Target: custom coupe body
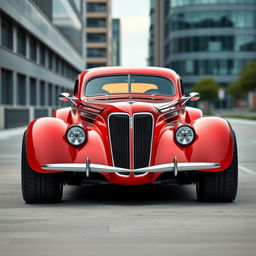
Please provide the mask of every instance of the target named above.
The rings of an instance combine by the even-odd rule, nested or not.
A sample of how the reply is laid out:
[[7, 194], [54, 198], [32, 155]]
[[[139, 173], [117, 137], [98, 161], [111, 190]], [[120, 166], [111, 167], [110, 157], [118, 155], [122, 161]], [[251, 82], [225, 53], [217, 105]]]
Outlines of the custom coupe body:
[[113, 67], [109, 68], [97, 68], [86, 70], [76, 78], [73, 95], [62, 93], [59, 100], [71, 102], [71, 107], [59, 109], [55, 112], [53, 117], [38, 118], [30, 123], [24, 135], [22, 154], [22, 188], [24, 200], [29, 203], [61, 202], [64, 184], [111, 183], [131, 186], [155, 183], [161, 183], [196, 184], [198, 199], [202, 201], [231, 201], [235, 199], [237, 191], [237, 151], [234, 131], [226, 120], [216, 117], [203, 117], [201, 110], [185, 106], [188, 100], [196, 100], [200, 97], [196, 92], [185, 97], [180, 76], [170, 69], [160, 68], [130, 68]]

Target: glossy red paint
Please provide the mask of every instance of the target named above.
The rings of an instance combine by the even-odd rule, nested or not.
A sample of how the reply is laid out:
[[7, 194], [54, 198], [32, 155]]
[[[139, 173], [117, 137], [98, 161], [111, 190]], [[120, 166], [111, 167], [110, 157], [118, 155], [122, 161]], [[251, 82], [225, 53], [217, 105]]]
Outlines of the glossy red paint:
[[[203, 118], [201, 110], [182, 106], [181, 96], [183, 96], [179, 86], [179, 76], [173, 71], [169, 69], [159, 68], [121, 68], [100, 68], [88, 70], [79, 75], [78, 80], [77, 106], [74, 105], [70, 108], [65, 108], [58, 110], [54, 113], [54, 117], [37, 119], [30, 123], [27, 130], [27, 153], [29, 165], [34, 171], [44, 173], [49, 173], [54, 171], [46, 171], [41, 169], [42, 164], [57, 163], [84, 163], [89, 156], [91, 163], [113, 166], [107, 120], [110, 113], [117, 112], [122, 112], [127, 113], [131, 116], [136, 113], [141, 112], [148, 112], [152, 114], [154, 118], [154, 130], [150, 166], [172, 162], [176, 155], [178, 162], [209, 162], [220, 163], [221, 167], [217, 169], [209, 170], [200, 170], [216, 172], [225, 170], [231, 163], [233, 152], [233, 140], [230, 126], [224, 119], [213, 117]], [[176, 89], [176, 95], [171, 97], [155, 96], [151, 99], [150, 95], [142, 95], [140, 100], [135, 100], [131, 105], [127, 100], [107, 100], [102, 97], [85, 97], [83, 94], [85, 83], [90, 79], [97, 76], [113, 75], [114, 74], [146, 74], [162, 76], [171, 79]], [[142, 176], [121, 176], [115, 173], [103, 174], [109, 182], [118, 184], [129, 185], [138, 185], [151, 183], [156, 180], [161, 173], [148, 173]], [[187, 124], [192, 126], [196, 133], [196, 139], [191, 145], [184, 147], [177, 145], [174, 139], [175, 130], [182, 124]], [[67, 129], [73, 125], [80, 125], [85, 129], [88, 139], [87, 143], [79, 147], [73, 147], [67, 143], [65, 136]], [[172, 118], [170, 123], [164, 114], [157, 110], [171, 101], [177, 101], [177, 104], [172, 111], [177, 113]], [[87, 111], [96, 115], [93, 121], [81, 114]], [[132, 97], [137, 95], [129, 95]]]

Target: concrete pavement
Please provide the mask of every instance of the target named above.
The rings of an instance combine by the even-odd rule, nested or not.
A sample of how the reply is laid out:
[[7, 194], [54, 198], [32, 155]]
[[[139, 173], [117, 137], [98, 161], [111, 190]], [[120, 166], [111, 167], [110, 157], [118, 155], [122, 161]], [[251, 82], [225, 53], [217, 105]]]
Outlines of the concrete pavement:
[[256, 143], [256, 122], [250, 121], [230, 120], [236, 132], [239, 148], [239, 191], [237, 199], [234, 203], [224, 204], [217, 204], [200, 203], [196, 200], [195, 187], [191, 185], [181, 186], [163, 186], [153, 185], [141, 187], [123, 187], [110, 185], [78, 187], [74, 186], [65, 187], [63, 203], [55, 205], [29, 205], [24, 203], [21, 196], [20, 179], [20, 166], [21, 132], [16, 134], [15, 132], [6, 139], [0, 136], [0, 256], [13, 255], [34, 255], [38, 256], [45, 255], [147, 255], [178, 255], [221, 255], [254, 256], [256, 251], [256, 159], [255, 155]]

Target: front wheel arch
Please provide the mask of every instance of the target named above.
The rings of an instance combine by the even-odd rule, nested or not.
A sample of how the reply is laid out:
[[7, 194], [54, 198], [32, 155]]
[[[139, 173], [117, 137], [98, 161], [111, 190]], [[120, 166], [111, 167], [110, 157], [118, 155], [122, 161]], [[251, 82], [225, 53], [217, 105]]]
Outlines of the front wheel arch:
[[27, 136], [26, 130], [23, 135], [22, 150], [22, 156], [21, 177], [22, 193], [24, 201], [28, 203], [54, 203], [62, 201], [63, 187], [63, 183], [61, 177], [59, 173], [53, 173], [49, 174], [39, 173], [33, 170], [29, 165], [27, 158], [26, 142]]
[[235, 132], [232, 130], [234, 144], [233, 142], [233, 156], [232, 161], [229, 167], [223, 171], [215, 173], [208, 173], [199, 178], [196, 183], [196, 188], [198, 200], [204, 202], [230, 202], [234, 201], [237, 195], [238, 183], [238, 162], [237, 145]]

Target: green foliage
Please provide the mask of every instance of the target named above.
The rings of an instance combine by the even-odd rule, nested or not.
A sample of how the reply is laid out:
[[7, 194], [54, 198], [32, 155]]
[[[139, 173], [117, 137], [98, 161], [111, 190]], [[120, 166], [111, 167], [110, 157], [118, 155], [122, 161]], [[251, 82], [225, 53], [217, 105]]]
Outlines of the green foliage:
[[251, 61], [245, 66], [241, 69], [239, 78], [238, 78], [237, 82], [243, 90], [245, 92], [252, 91], [256, 89], [256, 61]]
[[194, 85], [191, 89], [193, 91], [200, 93], [200, 99], [202, 100], [209, 101], [214, 100], [218, 98], [218, 91], [220, 87], [220, 85], [219, 84], [215, 82], [213, 78], [204, 78]]
[[237, 100], [242, 99], [242, 98], [244, 94], [244, 92], [241, 86], [242, 85], [237, 82], [233, 82], [235, 83], [230, 83], [227, 88], [227, 93], [231, 95], [232, 97], [233, 98]]

